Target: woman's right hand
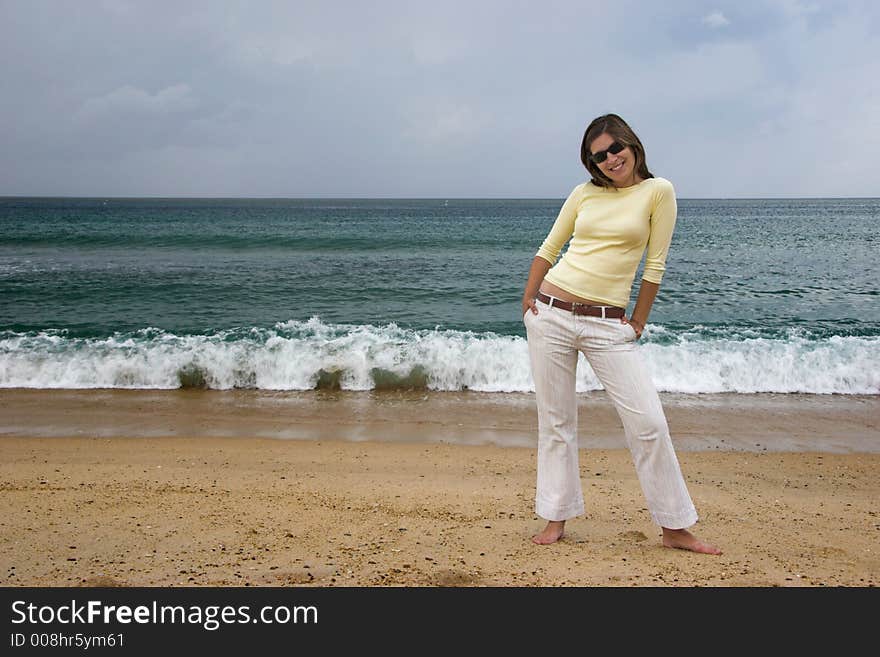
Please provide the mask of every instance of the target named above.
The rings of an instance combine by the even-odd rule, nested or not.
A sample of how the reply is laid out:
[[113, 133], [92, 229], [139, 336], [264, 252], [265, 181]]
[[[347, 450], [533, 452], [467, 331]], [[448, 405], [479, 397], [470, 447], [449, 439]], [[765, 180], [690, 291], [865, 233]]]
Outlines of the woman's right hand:
[[524, 298], [522, 304], [522, 310], [523, 318], [529, 312], [530, 312], [536, 315], [538, 314], [537, 306], [536, 305], [536, 301], [534, 297]]

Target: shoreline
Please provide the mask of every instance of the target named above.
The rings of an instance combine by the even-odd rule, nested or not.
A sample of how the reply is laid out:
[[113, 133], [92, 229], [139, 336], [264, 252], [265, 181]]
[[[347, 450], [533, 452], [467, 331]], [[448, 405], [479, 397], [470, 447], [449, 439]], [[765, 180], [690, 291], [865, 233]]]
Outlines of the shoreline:
[[[404, 391], [308, 391], [304, 392], [239, 390], [0, 389], [0, 435], [44, 438], [76, 436], [150, 438], [173, 437], [232, 438], [263, 438], [305, 440], [337, 440], [535, 447], [538, 421], [532, 393], [501, 393]], [[675, 447], [683, 451], [702, 451], [880, 453], [880, 396], [765, 394], [665, 394], [661, 396]], [[578, 394], [580, 448], [625, 448], [622, 426], [604, 391]]]

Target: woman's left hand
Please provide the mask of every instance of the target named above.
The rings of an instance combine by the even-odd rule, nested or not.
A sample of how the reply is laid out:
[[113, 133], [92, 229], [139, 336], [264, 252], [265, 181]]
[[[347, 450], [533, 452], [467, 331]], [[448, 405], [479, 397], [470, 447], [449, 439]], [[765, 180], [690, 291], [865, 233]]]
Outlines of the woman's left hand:
[[637, 320], [630, 318], [628, 320], [625, 316], [621, 318], [621, 322], [625, 324], [629, 324], [633, 329], [636, 334], [636, 339], [640, 339], [642, 334], [644, 330], [644, 326]]

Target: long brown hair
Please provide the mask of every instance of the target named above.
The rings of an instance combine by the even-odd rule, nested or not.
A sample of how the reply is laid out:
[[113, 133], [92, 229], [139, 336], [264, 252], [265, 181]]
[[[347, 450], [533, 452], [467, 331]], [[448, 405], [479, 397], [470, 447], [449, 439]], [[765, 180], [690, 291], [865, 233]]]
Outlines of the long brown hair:
[[590, 144], [601, 135], [606, 133], [614, 139], [632, 150], [636, 159], [634, 169], [639, 177], [646, 179], [655, 177], [647, 168], [644, 148], [639, 138], [626, 122], [619, 116], [615, 114], [606, 114], [595, 119], [591, 122], [585, 131], [581, 146], [581, 160], [592, 177], [591, 182], [595, 185], [605, 187], [615, 187], [612, 182], [591, 159]]

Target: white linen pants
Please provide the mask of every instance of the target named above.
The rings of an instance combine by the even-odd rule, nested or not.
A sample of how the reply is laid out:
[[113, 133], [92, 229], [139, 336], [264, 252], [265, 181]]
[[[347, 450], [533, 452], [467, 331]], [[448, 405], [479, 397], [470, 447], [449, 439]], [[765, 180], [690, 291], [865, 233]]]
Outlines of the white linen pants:
[[627, 443], [632, 455], [640, 484], [653, 520], [662, 527], [679, 530], [697, 522], [697, 514], [685, 484], [673, 446], [659, 396], [639, 353], [634, 329], [620, 320], [579, 315], [537, 301], [538, 315], [528, 311], [524, 316], [538, 412], [538, 428], [536, 514], [547, 520], [565, 520], [585, 513], [578, 460], [576, 374], [579, 351], [583, 353], [614, 405], [623, 424]]

